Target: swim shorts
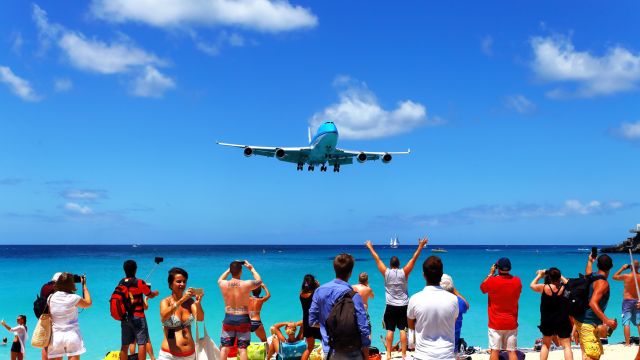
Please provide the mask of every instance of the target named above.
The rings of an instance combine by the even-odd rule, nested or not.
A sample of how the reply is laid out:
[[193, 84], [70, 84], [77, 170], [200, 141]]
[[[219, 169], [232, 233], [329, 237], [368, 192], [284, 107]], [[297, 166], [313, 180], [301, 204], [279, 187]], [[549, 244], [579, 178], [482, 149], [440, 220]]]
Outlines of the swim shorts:
[[223, 321], [221, 337], [221, 347], [232, 347], [237, 340], [238, 349], [245, 349], [249, 346], [251, 339], [251, 324], [249, 316], [246, 314], [241, 315], [225, 314], [225, 317]]
[[17, 353], [22, 353], [21, 345], [19, 341], [17, 341], [12, 343], [11, 350], [9, 351]]
[[575, 325], [579, 335], [580, 344], [584, 354], [593, 359], [599, 359], [604, 352], [603, 347], [600, 341], [599, 337], [597, 333], [597, 326], [590, 324], [585, 324], [575, 321]]
[[254, 319], [250, 320], [251, 327], [250, 330], [251, 332], [255, 332], [262, 324], [261, 320], [252, 320]]
[[492, 350], [500, 350], [513, 351], [517, 350], [517, 329], [511, 330], [495, 330], [490, 328], [488, 329], [489, 347]]
[[638, 309], [636, 308], [637, 300], [633, 299], [624, 299], [622, 303], [622, 326], [629, 326], [630, 323], [636, 326], [640, 325], [639, 318]]
[[148, 331], [147, 322], [145, 317], [139, 317], [133, 316], [121, 321], [121, 345], [126, 345], [134, 343], [134, 342], [139, 345], [143, 345], [149, 342], [149, 338]]
[[384, 328], [389, 331], [395, 331], [396, 328], [402, 331], [406, 330], [407, 326], [407, 305], [401, 306], [395, 306], [387, 304], [385, 310], [384, 314], [383, 319]]

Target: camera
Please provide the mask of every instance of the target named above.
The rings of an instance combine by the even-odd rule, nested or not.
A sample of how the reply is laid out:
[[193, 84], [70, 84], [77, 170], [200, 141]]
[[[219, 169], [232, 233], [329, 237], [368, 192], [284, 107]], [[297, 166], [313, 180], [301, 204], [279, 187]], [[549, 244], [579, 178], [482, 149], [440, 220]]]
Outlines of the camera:
[[85, 276], [84, 274], [81, 275], [75, 274], [73, 276], [74, 279], [74, 283], [80, 283], [82, 282], [82, 278], [86, 277]]

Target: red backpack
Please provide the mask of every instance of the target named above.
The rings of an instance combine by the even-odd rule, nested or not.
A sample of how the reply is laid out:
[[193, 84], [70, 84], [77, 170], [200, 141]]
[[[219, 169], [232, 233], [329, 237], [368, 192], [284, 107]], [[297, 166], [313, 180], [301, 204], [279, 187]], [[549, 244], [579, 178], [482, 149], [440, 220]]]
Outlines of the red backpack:
[[125, 283], [124, 281], [120, 281], [120, 282], [113, 292], [110, 298], [110, 312], [113, 319], [120, 321], [125, 320], [127, 316], [130, 312], [131, 306], [131, 295], [129, 291], [129, 287]]

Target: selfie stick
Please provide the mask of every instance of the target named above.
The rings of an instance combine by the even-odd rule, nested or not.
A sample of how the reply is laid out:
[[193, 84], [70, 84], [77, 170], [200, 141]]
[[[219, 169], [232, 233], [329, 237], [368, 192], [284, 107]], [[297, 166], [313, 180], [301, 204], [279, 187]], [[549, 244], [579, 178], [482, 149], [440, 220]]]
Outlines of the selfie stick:
[[162, 261], [158, 261], [147, 276], [144, 281], [146, 282], [144, 283], [148, 282], [148, 280], [153, 273]]

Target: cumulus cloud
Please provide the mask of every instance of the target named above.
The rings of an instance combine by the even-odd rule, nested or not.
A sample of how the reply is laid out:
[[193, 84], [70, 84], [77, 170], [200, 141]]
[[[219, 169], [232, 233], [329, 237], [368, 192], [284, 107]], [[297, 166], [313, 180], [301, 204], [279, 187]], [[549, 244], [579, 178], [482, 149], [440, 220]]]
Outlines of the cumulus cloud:
[[513, 110], [521, 114], [530, 114], [536, 111], [536, 105], [532, 101], [528, 99], [523, 95], [519, 94], [515, 94], [505, 97], [505, 104], [508, 108]]
[[[46, 12], [37, 5], [33, 5], [33, 18], [38, 28], [41, 40], [45, 43], [52, 43], [56, 44], [68, 60], [71, 65], [78, 69], [94, 73], [110, 75], [118, 74], [137, 75], [134, 80], [133, 87], [138, 88], [139, 79], [148, 77], [151, 72], [155, 77], [157, 83], [157, 79], [162, 78], [165, 84], [169, 82], [173, 85], [173, 80], [158, 71], [157, 67], [165, 66], [167, 62], [135, 45], [127, 38], [123, 36], [116, 40], [110, 42], [106, 42], [93, 38], [89, 38], [79, 32], [69, 30], [60, 25], [49, 22]], [[148, 96], [157, 97], [162, 95], [159, 91], [167, 90], [174, 86], [154, 87], [155, 92], [150, 92]], [[145, 96], [143, 92], [133, 92], [138, 96]]]
[[491, 57], [493, 54], [493, 39], [491, 36], [487, 35], [481, 41], [481, 49], [483, 53], [487, 56]]
[[174, 81], [170, 78], [165, 76], [152, 66], [147, 66], [144, 71], [133, 81], [132, 92], [135, 96], [148, 97], [153, 97], [158, 98], [163, 96], [164, 92], [175, 87]]
[[65, 92], [70, 90], [73, 88], [73, 84], [71, 80], [67, 78], [56, 78], [54, 81], [54, 90], [57, 92]]
[[614, 130], [615, 135], [617, 135], [622, 138], [626, 140], [633, 141], [640, 141], [640, 121], [633, 123], [622, 123], [620, 127]]
[[63, 190], [60, 194], [63, 198], [70, 200], [75, 200], [94, 201], [100, 199], [106, 198], [107, 194], [105, 190], [94, 190], [72, 189], [67, 190]]
[[444, 121], [436, 117], [428, 119], [425, 105], [409, 100], [399, 101], [396, 108], [392, 110], [386, 110], [382, 108], [375, 95], [364, 83], [346, 76], [340, 76], [334, 82], [334, 86], [339, 89], [339, 102], [329, 106], [322, 111], [314, 114], [309, 122], [311, 127], [316, 128], [325, 121], [329, 120], [335, 122], [342, 137], [354, 139], [368, 139], [385, 137], [408, 132], [420, 126], [427, 125], [438, 125]]
[[606, 53], [600, 56], [594, 55], [587, 51], [580, 51], [576, 50], [570, 38], [558, 35], [550, 37], [533, 37], [530, 42], [534, 54], [534, 58], [531, 64], [532, 69], [541, 80], [552, 82], [563, 82], [573, 84], [576, 89], [568, 90], [559, 88], [551, 91], [548, 95], [552, 97], [576, 96], [587, 97], [612, 94], [636, 89], [640, 79], [640, 53], [635, 53], [621, 46], [617, 46], [607, 49]]
[[317, 17], [309, 10], [300, 6], [295, 6], [284, 0], [271, 1], [267, 0], [138, 0], [134, 1], [124, 0], [92, 0], [91, 11], [95, 16], [104, 20], [116, 22], [137, 22], [159, 27], [182, 27], [194, 25], [215, 26], [232, 26], [267, 32], [278, 32], [315, 27], [318, 22]]
[[68, 212], [75, 215], [92, 215], [93, 211], [90, 207], [81, 205], [77, 203], [71, 202], [69, 202], [64, 205], [64, 209]]
[[36, 93], [27, 80], [21, 78], [14, 74], [10, 68], [4, 66], [0, 66], [0, 83], [4, 83], [13, 93], [22, 99], [26, 101], [37, 101], [42, 98]]
[[381, 216], [381, 220], [386, 220], [424, 226], [451, 225], [470, 224], [485, 221], [512, 221], [539, 218], [596, 215], [609, 214], [618, 211], [636, 207], [637, 203], [625, 203], [618, 201], [611, 201], [605, 202], [594, 200], [587, 202], [582, 202], [578, 200], [567, 200], [561, 205], [549, 205], [520, 203], [511, 205], [481, 205], [459, 209], [448, 213], [407, 216]]

